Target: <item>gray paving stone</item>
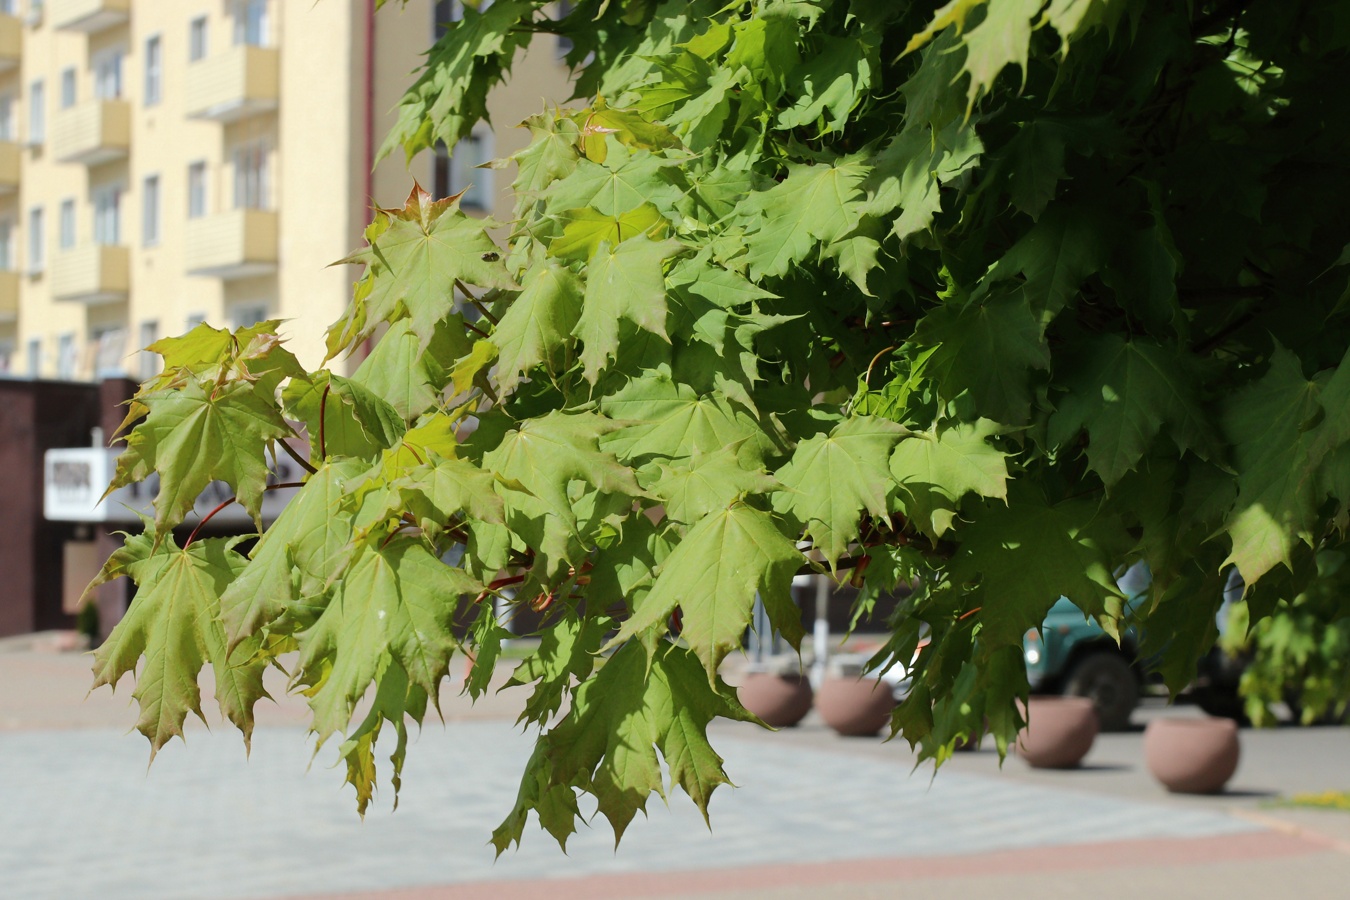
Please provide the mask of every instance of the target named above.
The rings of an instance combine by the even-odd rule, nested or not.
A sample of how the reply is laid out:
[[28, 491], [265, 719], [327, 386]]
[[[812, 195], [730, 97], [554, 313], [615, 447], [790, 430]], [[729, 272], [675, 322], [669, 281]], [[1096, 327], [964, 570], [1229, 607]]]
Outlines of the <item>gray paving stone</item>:
[[712, 803], [713, 833], [684, 795], [649, 802], [649, 817], [632, 823], [617, 856], [605, 821], [573, 837], [564, 856], [544, 832], [530, 827], [523, 848], [495, 862], [487, 838], [513, 802], [531, 740], [503, 722], [430, 725], [410, 750], [399, 810], [390, 815], [387, 789], [363, 823], [356, 815], [351, 794], [323, 754], [305, 774], [310, 751], [300, 728], [259, 728], [248, 761], [235, 734], [192, 732], [188, 748], [171, 744], [146, 773], [146, 745], [140, 737], [109, 730], [0, 733], [0, 894], [9, 900], [92, 897], [108, 900], [247, 898], [459, 882], [881, 857], [938, 855], [1130, 838], [1206, 836], [1259, 830], [1259, 826], [1208, 810], [1190, 810], [945, 771], [934, 781], [927, 772], [910, 773], [911, 758], [898, 754], [889, 760], [718, 735], [729, 773], [741, 789], [719, 791]]

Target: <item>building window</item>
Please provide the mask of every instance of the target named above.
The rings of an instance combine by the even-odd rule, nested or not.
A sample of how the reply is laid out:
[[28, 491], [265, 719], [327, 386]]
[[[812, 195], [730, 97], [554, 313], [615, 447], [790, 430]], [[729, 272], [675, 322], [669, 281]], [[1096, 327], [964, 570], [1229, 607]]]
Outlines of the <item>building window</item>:
[[15, 231], [11, 219], [0, 219], [0, 271], [13, 271], [15, 267], [14, 241]]
[[188, 209], [187, 214], [189, 219], [201, 218], [206, 215], [206, 163], [201, 161], [190, 164], [188, 171]]
[[144, 80], [144, 106], [158, 105], [162, 98], [162, 47], [160, 35], [155, 35], [148, 38], [145, 43]]
[[142, 239], [145, 246], [154, 246], [160, 243], [160, 184], [158, 175], [146, 176], [143, 182], [142, 207]]
[[44, 82], [40, 79], [31, 83], [29, 93], [29, 143], [35, 145], [39, 145], [45, 142], [45, 89]]
[[264, 209], [268, 207], [268, 147], [263, 141], [238, 147], [234, 152], [234, 209]]
[[14, 348], [12, 342], [6, 341], [0, 341], [0, 374], [8, 375], [11, 373], [13, 364], [12, 359]]
[[57, 378], [63, 380], [72, 380], [75, 376], [77, 360], [76, 343], [75, 333], [66, 333], [59, 336], [58, 340], [57, 361]]
[[96, 379], [123, 377], [127, 374], [125, 364], [126, 329], [119, 327], [105, 327], [91, 329], [89, 339], [89, 351], [93, 357], [91, 369]]
[[14, 97], [9, 94], [0, 94], [0, 141], [15, 141], [17, 134], [14, 112]]
[[64, 251], [73, 249], [76, 242], [75, 200], [71, 197], [62, 201], [59, 208], [58, 234], [58, 247]]
[[39, 378], [41, 375], [42, 359], [42, 342], [40, 338], [32, 338], [27, 343], [27, 369], [29, 378]]
[[60, 100], [62, 109], [68, 109], [76, 105], [77, 95], [77, 75], [75, 67], [66, 67], [61, 74], [61, 96]]
[[122, 70], [123, 54], [120, 49], [112, 49], [99, 54], [93, 59], [94, 79], [94, 95], [101, 100], [111, 100], [120, 99], [122, 95]]
[[476, 168], [491, 160], [491, 133], [484, 130], [475, 132], [461, 140], [455, 147], [453, 153], [447, 153], [443, 145], [438, 145], [434, 165], [433, 192], [438, 199], [463, 192], [460, 202], [461, 208], [485, 211], [491, 209], [492, 189], [491, 169]]
[[458, 0], [436, 0], [433, 11], [433, 39], [439, 39], [451, 24], [461, 21], [463, 17], [463, 4]]
[[208, 25], [206, 16], [199, 16], [191, 21], [189, 27], [189, 62], [195, 62], [204, 59], [207, 54], [208, 46]]
[[121, 188], [114, 186], [100, 189], [93, 193], [94, 209], [94, 240], [96, 244], [109, 246], [120, 244], [120, 206]]
[[158, 353], [147, 349], [159, 339], [159, 323], [155, 320], [142, 322], [139, 328], [139, 344], [141, 348], [139, 355], [139, 377], [141, 381], [146, 381], [158, 374], [161, 370], [161, 359]]
[[268, 43], [268, 0], [236, 0], [233, 5], [234, 27], [234, 45], [245, 45], [259, 47], [265, 47]]
[[[575, 46], [572, 39], [563, 35], [558, 35], [556, 50], [558, 59], [565, 59]], [[563, 1], [557, 4], [557, 19], [563, 20], [575, 10], [575, 3]]]
[[0, 13], [7, 15], [14, 16], [18, 14], [18, 0], [0, 0]]
[[268, 304], [255, 302], [234, 306], [229, 310], [229, 319], [231, 328], [235, 330], [248, 327], [265, 320], [268, 315]]
[[29, 210], [28, 233], [28, 265], [29, 273], [34, 275], [41, 274], [45, 267], [44, 222], [43, 207], [35, 207]]
[[206, 318], [205, 313], [191, 313], [186, 318], [186, 331], [190, 331], [205, 322]]

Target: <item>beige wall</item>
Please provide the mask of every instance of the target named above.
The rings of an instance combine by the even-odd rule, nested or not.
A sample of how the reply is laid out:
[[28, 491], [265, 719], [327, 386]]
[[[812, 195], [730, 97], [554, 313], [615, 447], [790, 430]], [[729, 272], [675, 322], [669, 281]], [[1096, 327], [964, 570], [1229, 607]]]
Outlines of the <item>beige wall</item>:
[[[95, 350], [89, 339], [98, 330], [122, 329], [123, 345], [116, 357], [136, 377], [143, 327], [153, 322], [159, 335], [181, 333], [196, 316], [223, 326], [256, 307], [289, 321], [283, 327], [303, 365], [316, 368], [323, 356], [322, 330], [344, 310], [358, 268], [328, 265], [358, 247], [372, 201], [382, 206], [400, 206], [415, 179], [430, 190], [434, 183], [433, 154], [423, 153], [409, 165], [396, 153], [367, 177], [367, 159], [395, 121], [397, 103], [432, 41], [432, 0], [389, 4], [374, 17], [373, 91], [367, 93], [367, 0], [268, 0], [269, 44], [277, 53], [278, 106], [225, 122], [188, 118], [189, 84], [205, 70], [188, 60], [190, 21], [207, 17], [207, 62], [232, 51], [234, 22], [231, 0], [133, 0], [130, 20], [89, 34], [53, 28], [53, 7], [63, 0], [47, 0], [47, 15], [25, 27], [21, 65], [0, 75], [0, 93], [12, 95], [16, 136], [27, 141], [30, 117], [27, 91], [37, 78], [45, 84], [46, 142], [22, 149], [20, 191], [0, 196], [0, 219], [13, 223], [12, 261], [21, 272], [17, 320], [0, 319], [0, 346], [11, 347], [10, 374], [27, 375], [27, 342], [42, 342], [42, 377], [57, 377], [60, 336], [76, 337], [76, 378], [95, 377]], [[189, 274], [188, 165], [206, 164], [206, 213], [224, 227], [233, 221], [236, 147], [264, 146], [269, 160], [265, 203], [277, 233], [274, 271], [255, 265], [206, 274]], [[92, 165], [56, 162], [51, 140], [61, 111], [61, 72], [72, 65], [77, 71], [77, 107], [94, 100], [94, 59], [116, 47], [122, 50], [122, 98], [130, 105], [130, 150], [124, 157]], [[124, 248], [130, 289], [84, 302], [52, 298], [53, 268], [60, 265], [59, 212], [63, 198], [76, 200], [76, 252], [92, 250], [94, 228], [93, 190], [120, 187], [120, 245]], [[546, 95], [561, 101], [566, 80], [553, 37], [541, 36], [535, 50], [518, 58], [511, 81], [489, 99], [495, 133], [488, 141], [494, 156], [508, 155], [526, 144], [528, 132], [512, 127], [541, 109]], [[146, 40], [157, 35], [162, 49], [162, 100], [153, 106], [144, 103]], [[46, 266], [39, 272], [28, 272], [28, 210], [43, 207]], [[148, 247], [142, 239], [145, 178], [158, 176], [160, 240]], [[510, 211], [510, 170], [487, 173], [501, 215]], [[366, 132], [369, 102], [374, 133]]]

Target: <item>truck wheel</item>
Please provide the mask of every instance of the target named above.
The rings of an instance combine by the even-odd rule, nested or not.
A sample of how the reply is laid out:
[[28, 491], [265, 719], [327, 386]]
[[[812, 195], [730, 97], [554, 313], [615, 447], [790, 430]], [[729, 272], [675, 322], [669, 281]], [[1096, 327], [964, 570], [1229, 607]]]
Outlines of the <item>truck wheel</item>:
[[1131, 666], [1121, 655], [1108, 651], [1093, 653], [1079, 660], [1067, 676], [1063, 693], [1091, 698], [1097, 710], [1101, 731], [1122, 731], [1129, 727], [1131, 716], [1138, 702], [1138, 685]]

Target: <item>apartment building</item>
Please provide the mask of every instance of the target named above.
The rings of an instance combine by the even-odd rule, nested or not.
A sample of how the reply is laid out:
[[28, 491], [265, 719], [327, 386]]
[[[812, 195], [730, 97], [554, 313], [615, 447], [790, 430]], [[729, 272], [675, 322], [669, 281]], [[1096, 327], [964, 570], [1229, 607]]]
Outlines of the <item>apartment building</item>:
[[393, 121], [393, 110], [437, 30], [463, 13], [457, 1], [410, 0], [375, 12], [373, 0], [0, 0], [0, 373], [10, 377], [79, 380], [146, 376], [156, 360], [139, 348], [202, 321], [234, 327], [277, 316], [303, 364], [314, 368], [323, 357], [322, 330], [344, 310], [357, 270], [328, 265], [358, 246], [372, 203], [400, 206], [414, 179], [444, 195], [466, 189], [466, 210], [510, 210], [509, 174], [474, 167], [525, 145], [528, 132], [510, 127], [570, 92], [560, 47], [540, 41], [517, 61], [511, 82], [492, 96], [493, 130], [484, 127], [448, 155], [424, 154], [408, 166], [399, 155], [372, 169], [373, 154]]

